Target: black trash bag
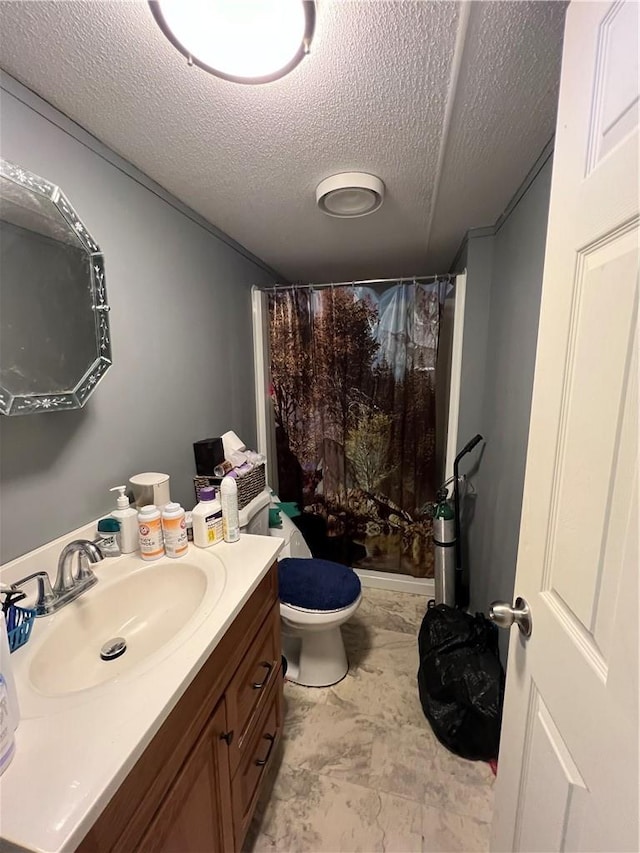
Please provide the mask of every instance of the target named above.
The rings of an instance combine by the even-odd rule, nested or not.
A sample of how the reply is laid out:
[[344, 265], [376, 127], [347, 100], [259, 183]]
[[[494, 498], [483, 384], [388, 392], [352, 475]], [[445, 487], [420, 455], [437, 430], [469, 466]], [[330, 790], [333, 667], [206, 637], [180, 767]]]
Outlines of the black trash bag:
[[420, 663], [417, 677], [421, 704], [424, 712], [438, 740], [453, 753], [467, 759], [488, 761], [498, 756], [505, 678], [498, 651], [497, 627], [478, 612], [475, 617], [445, 605], [430, 601], [420, 629], [418, 640]]

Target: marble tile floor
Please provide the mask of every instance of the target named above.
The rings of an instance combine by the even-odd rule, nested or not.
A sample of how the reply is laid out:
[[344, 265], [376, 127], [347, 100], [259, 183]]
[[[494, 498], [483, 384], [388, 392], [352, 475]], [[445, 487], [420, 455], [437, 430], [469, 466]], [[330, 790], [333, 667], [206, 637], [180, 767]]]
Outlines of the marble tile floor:
[[423, 714], [417, 692], [416, 674], [418, 665], [417, 634], [427, 605], [423, 596], [363, 588], [363, 601], [356, 615], [342, 629], [351, 667], [346, 678], [334, 687], [317, 689], [285, 683], [285, 730], [265, 802], [259, 804], [245, 843], [245, 853], [272, 851], [282, 853], [362, 851], [366, 853], [396, 853], [488, 850], [494, 778], [488, 764], [460, 759], [438, 744]]

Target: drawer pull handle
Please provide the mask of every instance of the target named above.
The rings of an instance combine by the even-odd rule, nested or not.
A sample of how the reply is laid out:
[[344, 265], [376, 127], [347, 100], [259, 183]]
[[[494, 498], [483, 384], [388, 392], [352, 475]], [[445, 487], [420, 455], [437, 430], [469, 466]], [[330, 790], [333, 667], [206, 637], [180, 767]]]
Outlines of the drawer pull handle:
[[275, 741], [275, 734], [265, 734], [263, 737], [264, 739], [269, 741], [270, 743], [267, 754], [264, 759], [256, 759], [255, 764], [260, 767], [265, 766], [269, 760]]
[[233, 740], [234, 734], [234, 732], [235, 731], [231, 730], [227, 732], [220, 735], [220, 739], [226, 741], [227, 745], [229, 745], [230, 746]]
[[261, 661], [260, 666], [266, 668], [266, 674], [261, 682], [255, 682], [251, 685], [255, 689], [261, 689], [265, 686], [269, 679], [271, 672], [273, 668], [273, 663], [266, 661]]

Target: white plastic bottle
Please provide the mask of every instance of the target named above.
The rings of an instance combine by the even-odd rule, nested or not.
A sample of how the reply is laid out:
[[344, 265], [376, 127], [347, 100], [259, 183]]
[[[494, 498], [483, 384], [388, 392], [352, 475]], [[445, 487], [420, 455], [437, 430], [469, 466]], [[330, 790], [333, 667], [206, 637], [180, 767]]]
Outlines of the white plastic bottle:
[[141, 508], [138, 513], [139, 542], [141, 555], [144, 560], [151, 561], [156, 560], [165, 555], [162, 532], [160, 511], [155, 505], [151, 504]]
[[98, 545], [100, 550], [104, 557], [118, 557], [122, 553], [119, 545], [120, 525], [119, 521], [111, 517], [98, 520], [97, 531], [97, 539], [95, 540]]
[[11, 666], [9, 645], [4, 614], [0, 612], [0, 748], [0, 776], [12, 760], [15, 750], [15, 740], [14, 733], [19, 721], [19, 708], [17, 694]]
[[118, 537], [120, 551], [124, 554], [132, 553], [138, 550], [139, 544], [138, 514], [135, 508], [131, 506], [125, 492], [127, 487], [123, 485], [111, 488], [110, 492], [119, 491], [120, 493], [117, 499], [117, 509], [110, 514], [120, 523], [120, 531]]
[[216, 497], [214, 487], [203, 487], [200, 491], [200, 500], [192, 512], [192, 517], [194, 545], [204, 548], [218, 543], [223, 540], [222, 523], [222, 510], [220, 501]]
[[238, 508], [237, 487], [236, 480], [232, 477], [227, 476], [222, 479], [220, 491], [221, 497], [223, 528], [223, 535], [224, 541], [231, 543], [239, 541], [240, 536], [240, 532]]
[[162, 529], [163, 533], [165, 550], [168, 557], [177, 558], [184, 556], [188, 550], [188, 544], [185, 515], [185, 511], [179, 503], [173, 502], [168, 502], [162, 510]]

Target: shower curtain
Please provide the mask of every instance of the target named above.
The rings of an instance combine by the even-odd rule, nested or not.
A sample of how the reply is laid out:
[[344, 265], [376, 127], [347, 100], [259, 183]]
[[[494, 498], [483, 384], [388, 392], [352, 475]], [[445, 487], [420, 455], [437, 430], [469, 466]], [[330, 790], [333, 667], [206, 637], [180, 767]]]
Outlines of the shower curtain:
[[426, 284], [415, 282], [381, 286], [349, 286], [276, 288], [268, 293], [271, 387], [275, 426], [280, 500], [298, 503], [302, 513], [296, 520], [314, 555], [356, 567], [433, 578], [431, 506], [438, 486], [435, 453], [435, 376], [441, 306], [450, 282], [444, 280]]

